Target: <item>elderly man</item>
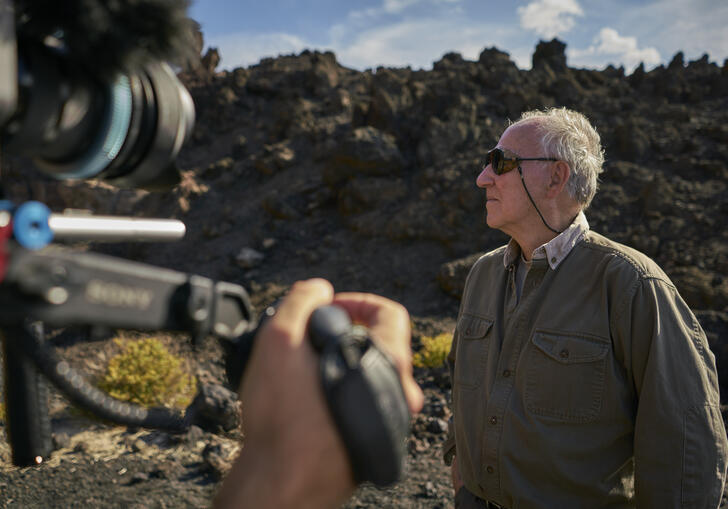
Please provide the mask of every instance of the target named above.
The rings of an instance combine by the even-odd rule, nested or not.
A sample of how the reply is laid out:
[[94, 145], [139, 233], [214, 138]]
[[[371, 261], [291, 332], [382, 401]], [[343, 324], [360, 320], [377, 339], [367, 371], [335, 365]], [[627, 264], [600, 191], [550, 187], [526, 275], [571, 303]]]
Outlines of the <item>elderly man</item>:
[[476, 182], [486, 193], [487, 224], [512, 236], [508, 244], [481, 257], [472, 268], [466, 283], [449, 360], [452, 383], [453, 422], [444, 453], [446, 462], [451, 461], [457, 508], [599, 508], [604, 507], [717, 508], [724, 487], [728, 446], [720, 409], [715, 361], [701, 327], [665, 273], [649, 257], [591, 231], [584, 213], [595, 193], [604, 158], [599, 135], [582, 114], [565, 109], [527, 112], [503, 133]]

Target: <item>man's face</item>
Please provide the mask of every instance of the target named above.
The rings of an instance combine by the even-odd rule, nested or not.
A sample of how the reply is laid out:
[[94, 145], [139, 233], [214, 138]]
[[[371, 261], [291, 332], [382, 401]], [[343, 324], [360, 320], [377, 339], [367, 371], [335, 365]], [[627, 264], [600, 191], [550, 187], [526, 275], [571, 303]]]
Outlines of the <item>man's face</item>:
[[[489, 163], [477, 177], [476, 184], [486, 190], [486, 197], [487, 223], [489, 227], [500, 230], [509, 235], [513, 236], [527, 227], [536, 213], [528, 198], [521, 182], [519, 173], [517, 169], [500, 175], [495, 174]], [[535, 138], [535, 129], [533, 125], [523, 124], [509, 127], [502, 135], [496, 147], [502, 149], [507, 157], [543, 157], [542, 150]], [[541, 168], [544, 163], [532, 161], [525, 161], [520, 163], [524, 174], [524, 178], [534, 199], [538, 202], [538, 183], [542, 176]]]

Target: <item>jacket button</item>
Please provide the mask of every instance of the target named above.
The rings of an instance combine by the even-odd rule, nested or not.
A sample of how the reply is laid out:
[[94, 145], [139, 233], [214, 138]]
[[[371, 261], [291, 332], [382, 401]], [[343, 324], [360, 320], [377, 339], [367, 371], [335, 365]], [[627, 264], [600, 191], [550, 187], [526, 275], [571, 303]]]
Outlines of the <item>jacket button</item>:
[[569, 351], [566, 349], [564, 349], [560, 351], [559, 356], [563, 359], [567, 359], [569, 356]]
[[494, 468], [492, 466], [488, 466], [487, 465], [486, 470], [488, 474], [492, 474], [494, 472]]
[[510, 377], [511, 373], [510, 370], [507, 369], [503, 371], [502, 376], [506, 378]]
[[466, 334], [470, 335], [472, 330], [469, 328], [467, 329], [466, 330]]
[[496, 425], [498, 421], [497, 417], [496, 416], [492, 416], [490, 419], [490, 424], [492, 425]]

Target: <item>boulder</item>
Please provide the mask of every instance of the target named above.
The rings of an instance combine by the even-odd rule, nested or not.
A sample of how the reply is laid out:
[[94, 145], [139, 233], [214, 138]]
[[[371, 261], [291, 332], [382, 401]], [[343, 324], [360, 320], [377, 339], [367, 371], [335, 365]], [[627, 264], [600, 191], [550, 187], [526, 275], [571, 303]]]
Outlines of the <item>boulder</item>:
[[322, 176], [326, 183], [332, 186], [337, 186], [342, 182], [356, 175], [367, 175], [372, 176], [395, 175], [401, 172], [404, 166], [404, 159], [398, 147], [396, 138], [392, 135], [370, 126], [354, 128], [342, 142], [327, 164]]

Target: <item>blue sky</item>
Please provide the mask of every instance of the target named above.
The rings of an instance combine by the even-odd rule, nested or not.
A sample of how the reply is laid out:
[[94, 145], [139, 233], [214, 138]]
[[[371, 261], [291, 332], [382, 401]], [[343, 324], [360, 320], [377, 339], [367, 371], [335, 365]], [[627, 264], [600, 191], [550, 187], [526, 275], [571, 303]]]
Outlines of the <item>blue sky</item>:
[[332, 50], [342, 65], [359, 70], [380, 66], [430, 69], [433, 62], [449, 51], [460, 52], [465, 59], [476, 60], [483, 48], [494, 46], [508, 53], [520, 68], [528, 69], [531, 65], [531, 56], [538, 41], [557, 37], [567, 44], [567, 57], [569, 66], [601, 69], [611, 63], [630, 72], [642, 61], [647, 69], [669, 62], [677, 51], [683, 51], [687, 60], [694, 60], [708, 52], [711, 61], [722, 65], [728, 54], [728, 0], [357, 0], [348, 2], [341, 0], [193, 0], [189, 14], [202, 25], [206, 47], [217, 47], [222, 57], [221, 67], [228, 69], [255, 64], [265, 57], [301, 52], [305, 49]]

